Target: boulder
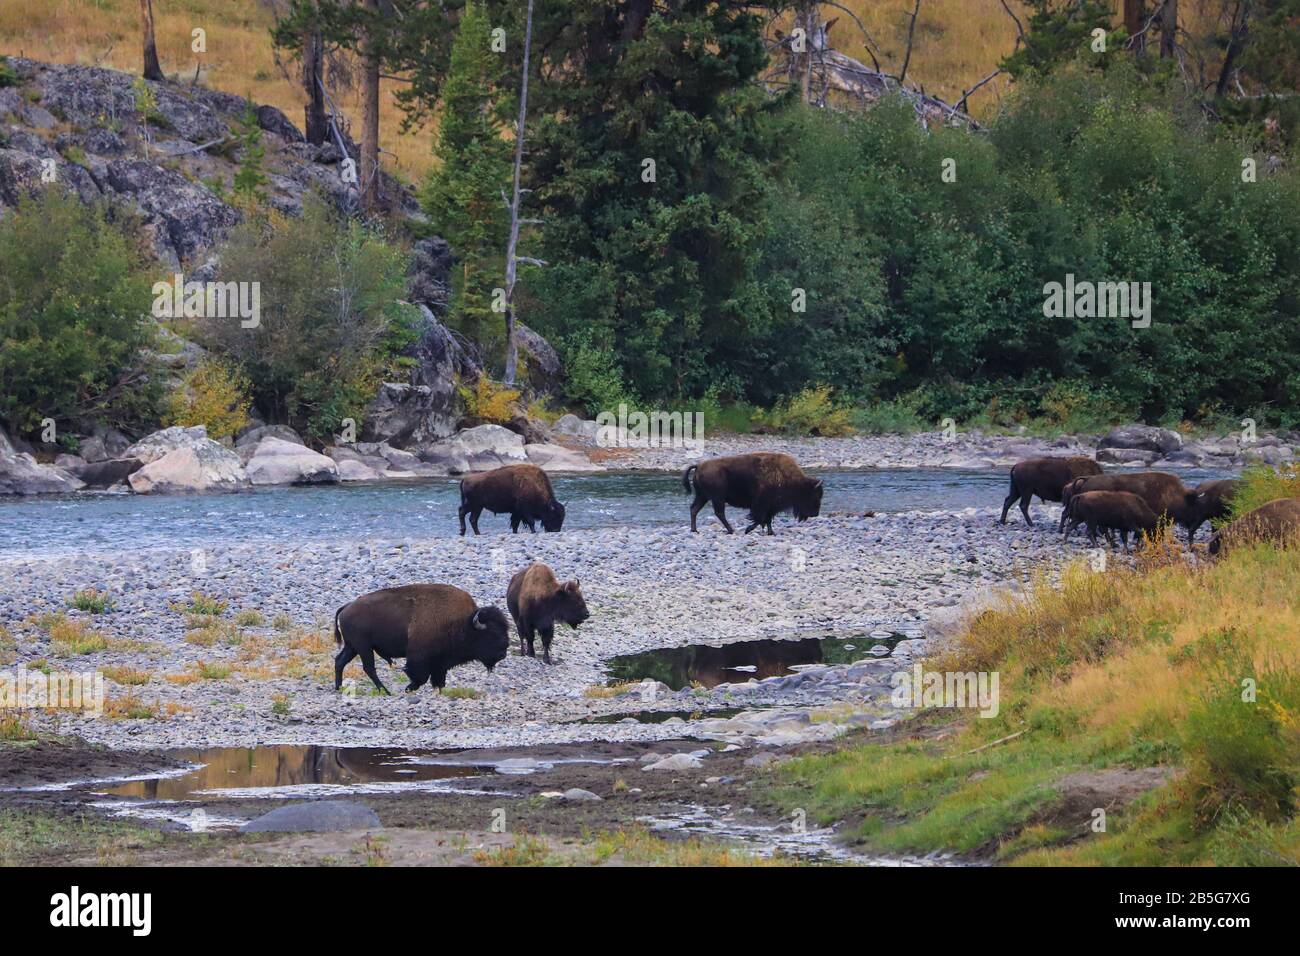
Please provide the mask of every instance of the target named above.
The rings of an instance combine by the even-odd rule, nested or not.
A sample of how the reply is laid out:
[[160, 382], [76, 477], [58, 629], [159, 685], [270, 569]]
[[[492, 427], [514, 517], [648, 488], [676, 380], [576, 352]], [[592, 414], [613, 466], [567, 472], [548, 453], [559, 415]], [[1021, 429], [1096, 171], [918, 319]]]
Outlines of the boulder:
[[446, 308], [450, 290], [450, 275], [454, 259], [449, 243], [441, 237], [430, 237], [417, 242], [413, 245], [407, 276], [408, 297], [411, 302], [440, 312]]
[[65, 493], [75, 491], [85, 486], [80, 479], [55, 466], [39, 464], [30, 453], [0, 454], [0, 495], [23, 495]]
[[686, 753], [678, 753], [655, 761], [642, 767], [642, 771], [681, 771], [701, 768], [703, 764], [699, 757]]
[[243, 825], [240, 829], [245, 832], [332, 832], [375, 829], [381, 828], [382, 824], [375, 812], [363, 804], [351, 801], [330, 800], [313, 802], [289, 804], [275, 809]]
[[91, 488], [107, 488], [127, 479], [143, 466], [143, 462], [135, 458], [124, 458], [92, 462], [85, 464], [76, 473], [78, 478]]
[[545, 338], [524, 324], [517, 322], [515, 328], [520, 361], [519, 381], [535, 394], [557, 394], [561, 388], [563, 376], [563, 365], [557, 352]]
[[[510, 464], [527, 462], [528, 458], [524, 450], [524, 441], [522, 436], [498, 425], [485, 424], [459, 432], [454, 437], [443, 443], [451, 454], [463, 456], [470, 471], [484, 471]], [[427, 457], [420, 455], [427, 462]]]
[[552, 431], [561, 434], [592, 441], [597, 439], [599, 432], [599, 425], [593, 420], [584, 420], [571, 413], [562, 416], [552, 427]]
[[333, 460], [302, 445], [278, 437], [266, 437], [257, 444], [254, 452], [248, 461], [246, 470], [249, 481], [254, 485], [320, 484], [333, 483], [340, 481], [338, 468]]
[[1120, 448], [1099, 448], [1096, 455], [1096, 461], [1103, 464], [1140, 464], [1144, 466], [1149, 465], [1161, 456], [1158, 452], [1140, 449]]
[[250, 428], [241, 429], [236, 437], [235, 443], [236, 447], [255, 445], [267, 438], [273, 438], [301, 446], [305, 444], [296, 431], [287, 425], [261, 425]]
[[524, 450], [529, 462], [537, 465], [547, 472], [581, 472], [604, 471], [602, 466], [592, 462], [582, 453], [554, 444], [525, 444]]
[[237, 455], [207, 437], [205, 426], [188, 427], [174, 426], [154, 433], [131, 446], [124, 457], [139, 459], [144, 466], [129, 476], [128, 482], [135, 493], [178, 493], [240, 490], [248, 486], [248, 478]]
[[336, 462], [339, 479], [344, 482], [365, 481], [377, 480], [383, 477], [380, 472], [359, 460], [353, 459], [344, 459]]
[[1129, 425], [1115, 428], [1102, 438], [1098, 445], [1098, 449], [1137, 449], [1158, 453], [1158, 456], [1166, 456], [1183, 448], [1183, 439], [1178, 432], [1168, 429], [1143, 425]]

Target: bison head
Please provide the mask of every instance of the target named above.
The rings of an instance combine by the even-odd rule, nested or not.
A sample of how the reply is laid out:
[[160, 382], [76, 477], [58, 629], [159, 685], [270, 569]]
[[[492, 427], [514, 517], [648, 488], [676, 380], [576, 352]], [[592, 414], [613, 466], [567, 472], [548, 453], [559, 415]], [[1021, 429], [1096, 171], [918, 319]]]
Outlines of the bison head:
[[569, 624], [572, 629], [576, 630], [580, 624], [591, 617], [582, 594], [579, 581], [575, 579], [559, 586], [554, 600], [555, 612], [554, 619]]
[[541, 518], [544, 530], [548, 532], [557, 532], [561, 530], [565, 515], [565, 506], [553, 498], [547, 506]]
[[800, 521], [804, 521], [819, 515], [824, 491], [824, 484], [822, 479], [810, 479], [805, 493], [794, 506], [793, 511], [796, 518]]
[[472, 653], [472, 658], [481, 662], [490, 672], [507, 654], [509, 645], [508, 626], [506, 616], [497, 607], [489, 606], [478, 609], [470, 618], [465, 627], [465, 631]]

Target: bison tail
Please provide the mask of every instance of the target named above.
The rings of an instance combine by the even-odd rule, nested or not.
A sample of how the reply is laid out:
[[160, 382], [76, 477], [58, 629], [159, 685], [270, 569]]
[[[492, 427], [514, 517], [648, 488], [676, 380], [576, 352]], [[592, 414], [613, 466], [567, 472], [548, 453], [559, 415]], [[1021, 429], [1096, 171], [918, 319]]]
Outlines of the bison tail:
[[334, 618], [334, 638], [337, 645], [342, 645], [343, 642], [339, 622], [339, 616], [346, 605], [344, 605], [337, 609]]
[[693, 491], [691, 480], [691, 475], [699, 466], [694, 464], [687, 467], [682, 474], [682, 482], [685, 491], [689, 493]]

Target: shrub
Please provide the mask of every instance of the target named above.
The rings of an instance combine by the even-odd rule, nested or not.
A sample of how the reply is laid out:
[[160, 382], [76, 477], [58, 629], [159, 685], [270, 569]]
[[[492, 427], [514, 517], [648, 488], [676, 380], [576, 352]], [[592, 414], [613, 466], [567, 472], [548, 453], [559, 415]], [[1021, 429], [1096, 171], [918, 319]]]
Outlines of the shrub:
[[472, 388], [458, 384], [457, 389], [465, 403], [469, 415], [487, 422], [500, 424], [508, 422], [519, 412], [518, 403], [521, 393], [517, 390], [492, 382], [485, 374], [481, 374]]
[[0, 221], [0, 343], [0, 418], [19, 434], [36, 429], [46, 416], [59, 421], [97, 416], [116, 424], [129, 424], [153, 417], [159, 393], [156, 376], [150, 376], [144, 351], [153, 345], [156, 330], [149, 313], [151, 298], [147, 259], [137, 242], [132, 218], [116, 212], [111, 223], [100, 208], [86, 206], [57, 190], [48, 190], [36, 198], [25, 198]]
[[68, 603], [76, 609], [93, 614], [105, 613], [113, 608], [113, 601], [111, 596], [94, 588], [89, 588], [76, 591]]
[[762, 423], [777, 431], [794, 434], [834, 437], [851, 434], [850, 411], [833, 402], [831, 387], [822, 385], [805, 389], [780, 403], [769, 412], [761, 416]]
[[19, 85], [19, 78], [17, 72], [5, 57], [0, 57], [0, 89]]
[[247, 423], [251, 400], [249, 396], [250, 383], [238, 368], [219, 361], [205, 360], [185, 376], [181, 386], [172, 392], [168, 401], [168, 410], [163, 419], [165, 425], [205, 426], [209, 437], [216, 439], [233, 435]]
[[1233, 518], [1239, 517], [1273, 500], [1286, 497], [1300, 497], [1300, 464], [1294, 462], [1282, 468], [1276, 468], [1261, 464], [1249, 466], [1242, 472], [1242, 484], [1231, 503], [1231, 514]]

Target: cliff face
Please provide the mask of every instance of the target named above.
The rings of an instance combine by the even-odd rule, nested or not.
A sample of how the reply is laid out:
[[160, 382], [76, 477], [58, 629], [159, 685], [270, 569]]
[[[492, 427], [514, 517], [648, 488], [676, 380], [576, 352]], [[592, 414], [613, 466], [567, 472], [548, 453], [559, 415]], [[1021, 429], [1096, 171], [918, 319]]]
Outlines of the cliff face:
[[[158, 259], [172, 267], [198, 268], [228, 229], [240, 220], [240, 213], [227, 201], [239, 164], [234, 134], [248, 104], [242, 97], [183, 84], [148, 82], [121, 72], [85, 66], [45, 64], [17, 58], [7, 60], [19, 82], [0, 89], [0, 209], [16, 204], [23, 194], [57, 181], [86, 201], [127, 201], [143, 215]], [[268, 203], [289, 216], [300, 213], [305, 193], [316, 190], [342, 211], [356, 208], [357, 188], [344, 180], [343, 154], [335, 143], [312, 146], [282, 112], [270, 106], [254, 106], [264, 148]], [[402, 216], [420, 216], [413, 191], [385, 174], [380, 191], [389, 211]], [[343, 135], [343, 146], [354, 160], [357, 146]]]

